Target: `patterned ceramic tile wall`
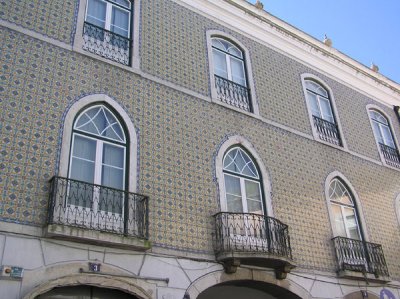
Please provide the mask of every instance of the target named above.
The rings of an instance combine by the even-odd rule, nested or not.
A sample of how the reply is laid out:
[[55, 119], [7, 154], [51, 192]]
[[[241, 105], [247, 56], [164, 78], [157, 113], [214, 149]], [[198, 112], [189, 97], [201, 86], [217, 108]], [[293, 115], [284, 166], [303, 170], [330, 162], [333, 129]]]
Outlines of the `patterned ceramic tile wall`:
[[[48, 193], [48, 180], [55, 174], [60, 143], [60, 130], [66, 109], [75, 101], [87, 94], [106, 93], [122, 105], [139, 131], [139, 192], [150, 196], [150, 239], [156, 245], [190, 251], [212, 252], [212, 214], [218, 211], [218, 193], [215, 181], [215, 155], [221, 142], [228, 136], [240, 135], [249, 140], [262, 158], [271, 178], [273, 207], [275, 216], [289, 225], [294, 259], [299, 266], [322, 270], [334, 271], [335, 263], [331, 242], [332, 233], [327, 214], [324, 186], [326, 175], [336, 170], [342, 172], [353, 185], [361, 200], [370, 240], [383, 245], [390, 271], [394, 277], [400, 277], [398, 244], [400, 238], [393, 208], [393, 199], [400, 189], [400, 173], [350, 155], [344, 152], [271, 126], [233, 110], [197, 99], [161, 85], [109, 64], [47, 44], [5, 28], [1, 31], [0, 58], [1, 73], [0, 82], [0, 160], [0, 216], [2, 220], [41, 226], [45, 221]], [[265, 79], [272, 88], [256, 90], [265, 100], [261, 105], [264, 116], [308, 132], [308, 123], [299, 74], [310, 70], [286, 58], [285, 63], [296, 71], [292, 75], [288, 69], [274, 72], [276, 77], [267, 76], [259, 64], [254, 62], [256, 82]], [[373, 151], [372, 158], [377, 156], [376, 147], [364, 144], [373, 142], [373, 136], [363, 132], [362, 123], [369, 125], [365, 110], [365, 104], [372, 101], [326, 77], [320, 77], [330, 85], [334, 92], [347, 141], [352, 149], [357, 149], [362, 153]], [[143, 33], [142, 61], [147, 71], [152, 72], [159, 62], [160, 72], [155, 74], [163, 78], [167, 74], [177, 77], [172, 80], [181, 80], [184, 75], [177, 69], [163, 69], [169, 56], [175, 68], [179, 68], [178, 59], [160, 47], [150, 50]], [[190, 14], [182, 8], [176, 12], [177, 6], [166, 1], [152, 1], [143, 6], [143, 17], [161, 20], [160, 8], [174, 13], [174, 18], [186, 23], [187, 17], [180, 19], [179, 14]], [[282, 62], [284, 57], [244, 39], [248, 42], [250, 52], [269, 63], [269, 68]], [[188, 74], [188, 86], [201, 93], [208, 93], [208, 74], [192, 80]], [[279, 77], [291, 87], [272, 87]], [[204, 31], [192, 26], [199, 35], [200, 44], [204, 42]], [[358, 109], [356, 113], [346, 112], [346, 104]], [[204, 71], [205, 63], [194, 63]], [[197, 17], [195, 22], [205, 22], [205, 18]], [[301, 111], [297, 114], [290, 110], [294, 107]], [[263, 54], [269, 52], [270, 58], [266, 59]], [[283, 109], [282, 101], [286, 103], [287, 109]], [[203, 43], [202, 51], [207, 52]]]
[[2, 0], [0, 3], [0, 18], [23, 27], [37, 32], [50, 37], [71, 44], [74, 25], [76, 7], [77, 5], [77, 0], [54, 1], [50, 0]]

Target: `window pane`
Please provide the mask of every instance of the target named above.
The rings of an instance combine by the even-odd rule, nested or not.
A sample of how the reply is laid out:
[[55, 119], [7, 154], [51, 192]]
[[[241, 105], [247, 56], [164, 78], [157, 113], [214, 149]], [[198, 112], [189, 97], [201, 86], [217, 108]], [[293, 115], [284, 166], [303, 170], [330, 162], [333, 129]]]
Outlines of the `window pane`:
[[94, 162], [95, 161], [96, 149], [96, 141], [92, 139], [86, 138], [82, 136], [75, 134], [74, 133], [73, 148], [73, 156], [76, 157]]
[[228, 79], [227, 67], [226, 62], [226, 55], [221, 52], [220, 52], [217, 50], [213, 49], [214, 70], [215, 75], [217, 75], [226, 79]]
[[247, 208], [249, 213], [263, 214], [263, 210], [262, 207], [260, 189], [259, 184], [260, 183], [247, 180], [245, 180], [246, 195], [247, 203]]
[[234, 177], [226, 174], [224, 175], [225, 179], [225, 185], [226, 193], [241, 197], [240, 179], [236, 177]]
[[328, 121], [332, 123], [335, 123], [329, 100], [322, 98], [320, 98], [320, 104], [322, 116], [323, 119]]
[[106, 3], [102, 1], [98, 0], [89, 0], [88, 3], [87, 13], [86, 20], [89, 23], [93, 24], [102, 28], [105, 28], [106, 10]]
[[125, 157], [124, 152], [124, 148], [105, 143], [104, 145], [103, 152], [103, 164], [110, 166], [113, 166], [122, 169], [124, 169], [124, 159]]
[[338, 236], [347, 237], [346, 229], [345, 228], [344, 221], [342, 216], [341, 207], [337, 205], [331, 204], [333, 214], [335, 230]]
[[239, 197], [227, 194], [226, 196], [227, 200], [227, 208], [228, 212], [232, 212], [241, 213], [243, 212], [243, 208], [242, 201], [241, 197]]
[[321, 118], [321, 114], [319, 109], [317, 97], [316, 95], [310, 92], [308, 92], [308, 99], [312, 113], [312, 115], [316, 116], [320, 118]]
[[115, 7], [113, 7], [112, 12], [111, 28], [109, 29], [113, 32], [116, 33], [125, 37], [128, 37], [129, 33], [129, 12], [123, 10]]
[[111, 0], [114, 2], [118, 4], [127, 8], [130, 8], [130, 1], [124, 0]]
[[122, 190], [124, 185], [123, 179], [124, 177], [124, 173], [122, 169], [115, 168], [104, 165], [103, 164], [102, 171], [102, 180], [101, 185], [104, 186]]
[[375, 122], [377, 121], [372, 121], [372, 125], [374, 134], [377, 141], [380, 143], [384, 144], [383, 136], [382, 135], [379, 127], [380, 127], [379, 123]]
[[354, 209], [348, 208], [343, 208], [345, 216], [345, 224], [348, 230], [349, 235], [348, 236], [348, 237], [354, 239], [359, 240], [361, 239], [359, 234], [357, 220], [356, 222], [356, 217]]
[[231, 65], [232, 77], [232, 81], [239, 84], [243, 86], [246, 86], [246, 80], [245, 76], [243, 60], [242, 62], [241, 60], [231, 57]]
[[394, 143], [392, 135], [389, 127], [384, 125], [381, 125], [382, 132], [383, 134], [383, 138], [385, 145], [389, 146], [393, 148], [396, 148], [395, 143]]

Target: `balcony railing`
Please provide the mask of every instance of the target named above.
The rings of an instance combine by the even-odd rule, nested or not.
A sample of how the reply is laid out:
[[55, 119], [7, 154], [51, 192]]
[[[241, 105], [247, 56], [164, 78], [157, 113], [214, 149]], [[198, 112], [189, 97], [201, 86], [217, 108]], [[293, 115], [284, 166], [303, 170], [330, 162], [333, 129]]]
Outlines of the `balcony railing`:
[[274, 218], [256, 214], [246, 213], [239, 213], [221, 212], [214, 215], [216, 228], [215, 241], [215, 250], [217, 254], [230, 252], [253, 253], [258, 253], [271, 255], [292, 259], [289, 234], [287, 225]]
[[61, 177], [53, 177], [50, 182], [50, 192], [48, 216], [48, 224], [57, 224], [93, 230], [122, 234], [128, 236], [148, 239], [148, 198], [142, 195], [75, 180]]
[[338, 127], [335, 123], [332, 123], [323, 119], [313, 115], [313, 119], [314, 125], [316, 128], [320, 139], [335, 145], [339, 146], [343, 145], [342, 144], [339, 132]]
[[380, 149], [384, 157], [387, 164], [394, 167], [399, 168], [400, 168], [400, 155], [398, 150], [396, 149], [381, 143], [379, 143]]
[[125, 65], [130, 65], [130, 56], [131, 52], [132, 40], [126, 37], [117, 34], [92, 24], [84, 22], [83, 33], [83, 49], [87, 51]]
[[250, 90], [246, 87], [224, 78], [217, 75], [215, 75], [215, 85], [217, 92], [217, 96], [219, 100], [228, 104], [246, 111], [251, 111], [250, 98]]
[[332, 239], [334, 244], [338, 265], [338, 270], [341, 271], [347, 270], [365, 273], [370, 273], [376, 276], [389, 276], [389, 274], [385, 259], [381, 245], [358, 240], [351, 239], [343, 237], [336, 237]]

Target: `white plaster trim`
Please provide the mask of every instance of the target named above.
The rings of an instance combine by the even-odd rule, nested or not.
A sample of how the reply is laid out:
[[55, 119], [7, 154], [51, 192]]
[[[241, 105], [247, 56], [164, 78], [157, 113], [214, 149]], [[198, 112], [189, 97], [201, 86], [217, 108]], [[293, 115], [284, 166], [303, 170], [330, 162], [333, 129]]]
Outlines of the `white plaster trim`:
[[249, 50], [238, 40], [234, 37], [222, 31], [216, 30], [208, 30], [206, 33], [207, 42], [208, 60], [210, 81], [211, 97], [213, 102], [222, 102], [217, 99], [217, 91], [215, 86], [214, 71], [214, 64], [212, 50], [212, 37], [219, 37], [228, 41], [230, 41], [240, 49], [243, 53], [245, 60], [245, 70], [248, 87], [250, 91], [250, 98], [252, 111], [255, 115], [259, 115], [259, 111], [258, 102], [256, 95], [252, 69], [251, 65], [250, 54]]
[[[340, 149], [348, 150], [347, 143], [345, 139], [344, 134], [339, 115], [336, 105], [335, 99], [332, 91], [328, 84], [318, 77], [312, 74], [308, 73], [301, 74], [301, 79], [303, 90], [305, 103], [307, 108], [311, 127], [313, 133], [314, 139], [323, 143], [334, 147]], [[307, 91], [305, 81], [309, 79], [314, 81], [321, 86], [328, 92], [330, 104], [333, 111], [333, 115], [335, 119], [336, 123], [338, 127], [340, 139], [343, 146], [338, 146], [322, 140], [320, 139], [316, 128], [313, 122], [312, 113], [307, 94]]]
[[360, 228], [363, 235], [364, 241], [369, 241], [368, 231], [368, 227], [366, 223], [362, 206], [361, 201], [359, 197], [354, 188], [350, 182], [343, 174], [338, 171], [333, 171], [326, 177], [325, 182], [325, 197], [327, 205], [328, 213], [330, 221], [333, 234], [334, 237], [338, 236], [338, 235], [335, 229], [335, 225], [333, 213], [331, 209], [331, 205], [329, 195], [329, 188], [331, 181], [335, 178], [340, 178], [344, 182], [346, 186], [349, 190], [348, 191], [353, 195], [354, 203], [357, 211]]
[[83, 49], [83, 27], [85, 19], [86, 10], [87, 4], [87, 0], [79, 0], [79, 8], [77, 17], [76, 30], [74, 37], [73, 45], [72, 49], [75, 51], [114, 65], [123, 67], [125, 69], [140, 68], [139, 45], [139, 37], [140, 15], [140, 4], [141, 0], [131, 1], [133, 6], [133, 23], [131, 33], [132, 42], [133, 44], [130, 50], [131, 58], [131, 66], [126, 66], [122, 64], [89, 52], [84, 50]]
[[86, 96], [80, 99], [71, 106], [66, 114], [63, 126], [61, 150], [58, 175], [64, 177], [68, 177], [68, 172], [70, 156], [72, 129], [75, 118], [83, 108], [91, 104], [104, 102], [111, 106], [117, 112], [124, 122], [127, 129], [127, 133], [129, 137], [129, 151], [127, 154], [129, 155], [128, 190], [130, 192], [136, 192], [137, 188], [137, 159], [138, 145], [136, 131], [134, 126], [129, 116], [125, 111], [115, 100], [104, 94], [95, 94]]
[[395, 201], [395, 214], [396, 214], [399, 226], [399, 232], [400, 230], [400, 193], [399, 193], [396, 198]]
[[383, 115], [386, 119], [388, 121], [392, 136], [395, 143], [397, 149], [399, 149], [399, 144], [396, 135], [394, 131], [394, 127], [392, 123], [391, 119], [381, 108], [376, 105], [372, 104], [368, 104], [366, 107], [368, 117], [370, 122], [371, 128], [375, 141], [381, 160], [382, 164], [390, 168], [395, 170], [400, 171], [400, 169], [398, 169], [386, 163], [386, 160], [381, 150], [376, 136], [375, 135], [373, 128], [373, 123], [369, 113], [372, 109], [379, 113]]
[[241, 136], [236, 135], [228, 138], [228, 140], [224, 142], [218, 150], [218, 155], [217, 153], [215, 162], [216, 170], [216, 178], [219, 185], [219, 195], [221, 211], [227, 211], [225, 196], [225, 188], [223, 170], [223, 159], [228, 149], [234, 146], [241, 146], [251, 154], [257, 165], [261, 174], [262, 180], [261, 180], [266, 208], [266, 215], [270, 217], [274, 216], [271, 200], [271, 180], [268, 172], [261, 158], [252, 144], [248, 140]]

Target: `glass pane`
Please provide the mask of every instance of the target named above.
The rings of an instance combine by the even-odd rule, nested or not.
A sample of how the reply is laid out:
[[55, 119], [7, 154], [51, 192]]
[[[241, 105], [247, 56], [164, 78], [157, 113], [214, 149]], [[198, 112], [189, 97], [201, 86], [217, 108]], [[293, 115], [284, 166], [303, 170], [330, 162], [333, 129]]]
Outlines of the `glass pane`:
[[73, 157], [76, 157], [94, 162], [95, 161], [96, 149], [96, 141], [92, 139], [86, 138], [82, 136], [75, 134], [74, 133], [73, 148]]
[[130, 1], [124, 0], [111, 0], [114, 2], [118, 4], [127, 8], [130, 8]]
[[124, 163], [125, 157], [124, 152], [124, 148], [105, 143], [104, 145], [103, 152], [103, 164], [110, 166], [113, 166], [119, 168], [123, 170], [124, 168]]
[[369, 112], [372, 119], [373, 119], [383, 124], [389, 125], [388, 124], [387, 120], [383, 115], [382, 116], [379, 112], [371, 110]]
[[226, 79], [228, 79], [227, 67], [226, 62], [226, 55], [223, 53], [217, 50], [213, 49], [214, 70], [215, 75], [217, 75]]
[[312, 115], [316, 116], [320, 118], [321, 118], [321, 114], [319, 109], [317, 97], [315, 94], [308, 92], [307, 95], [308, 95], [308, 99], [312, 113]]
[[241, 197], [239, 197], [232, 195], [227, 194], [226, 196], [227, 200], [227, 208], [228, 212], [232, 212], [241, 213], [243, 212], [243, 208], [242, 201]]
[[307, 89], [314, 92], [315, 93], [324, 97], [328, 98], [328, 94], [326, 90], [321, 86], [315, 82], [308, 80], [305, 81], [306, 89]]
[[376, 140], [380, 143], [384, 144], [383, 136], [382, 135], [380, 129], [380, 124], [375, 121], [372, 121], [372, 124], [373, 130]]
[[358, 226], [354, 209], [344, 207], [343, 209], [345, 218], [345, 224], [348, 230], [349, 235], [347, 236], [350, 238], [359, 240], [361, 239], [359, 233]]
[[255, 165], [248, 155], [242, 150], [238, 148], [235, 148], [228, 152], [224, 159], [224, 169], [227, 170], [252, 177], [259, 178], [258, 173]]
[[262, 204], [261, 199], [260, 187], [258, 182], [251, 181], [247, 180], [245, 180], [246, 195], [247, 203], [247, 208], [249, 213], [263, 214]]
[[235, 58], [231, 57], [231, 67], [232, 77], [232, 81], [239, 84], [243, 86], [247, 86], [246, 81], [243, 61], [240, 60]]
[[86, 20], [87, 22], [105, 29], [106, 9], [106, 3], [102, 1], [98, 0], [89, 0], [88, 3], [87, 13]]
[[331, 200], [348, 205], [354, 206], [353, 205], [353, 201], [351, 195], [347, 189], [341, 181], [337, 179], [332, 180], [332, 181], [330, 185], [329, 194], [330, 200]]
[[103, 165], [102, 170], [102, 180], [101, 185], [104, 186], [122, 190], [124, 186], [123, 177], [124, 179], [124, 173], [122, 169], [115, 168]]
[[397, 148], [396, 147], [394, 143], [392, 135], [389, 127], [385, 125], [381, 125], [381, 127], [383, 135], [384, 144], [393, 148]]
[[339, 205], [335, 205], [333, 204], [331, 205], [333, 214], [335, 229], [336, 233], [338, 236], [347, 237], [346, 229], [345, 228], [344, 221], [342, 215], [341, 208]]
[[129, 33], [129, 12], [123, 10], [115, 7], [113, 7], [112, 12], [111, 26], [110, 30], [115, 33], [116, 33], [125, 37], [128, 37]]
[[70, 176], [71, 179], [77, 180], [93, 184], [94, 182], [94, 175], [95, 163], [90, 161], [83, 160], [78, 158], [72, 158]]
[[122, 129], [121, 125], [112, 113], [108, 109], [103, 106], [95, 106], [97, 107], [92, 107], [83, 112], [78, 118], [74, 126], [74, 129], [85, 132], [90, 133], [94, 135], [106, 137], [109, 139], [125, 142], [125, 136]]
[[320, 105], [323, 119], [328, 121], [332, 123], [335, 123], [329, 100], [322, 98], [320, 98]]
[[226, 174], [224, 175], [225, 179], [225, 185], [226, 193], [229, 194], [241, 197], [241, 194], [240, 179], [236, 177], [234, 177]]
[[237, 57], [242, 58], [243, 58], [242, 51], [241, 51], [235, 46], [231, 44], [230, 43], [228, 50], [229, 54], [231, 54]]

